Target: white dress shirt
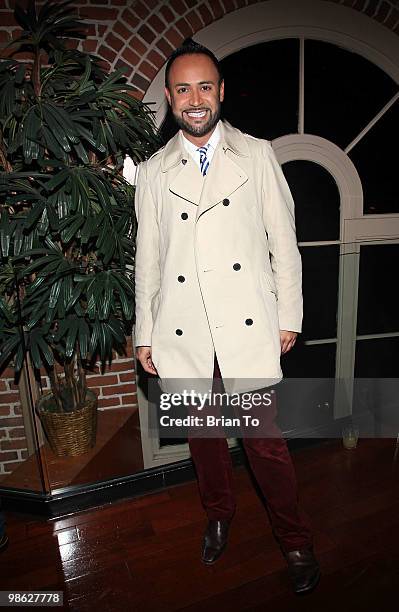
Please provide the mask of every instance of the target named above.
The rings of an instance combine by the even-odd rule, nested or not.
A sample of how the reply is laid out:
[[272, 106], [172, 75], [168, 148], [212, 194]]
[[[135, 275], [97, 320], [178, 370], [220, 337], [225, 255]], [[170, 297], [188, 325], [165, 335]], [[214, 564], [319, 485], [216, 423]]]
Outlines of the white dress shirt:
[[[219, 121], [207, 143], [209, 146], [207, 150], [207, 158], [210, 164], [217, 145], [220, 139], [220, 132]], [[199, 169], [201, 170], [200, 163], [200, 154], [197, 150], [198, 146], [194, 144], [186, 138], [183, 134], [182, 130], [180, 130], [180, 136], [185, 148], [191, 155], [197, 164]]]

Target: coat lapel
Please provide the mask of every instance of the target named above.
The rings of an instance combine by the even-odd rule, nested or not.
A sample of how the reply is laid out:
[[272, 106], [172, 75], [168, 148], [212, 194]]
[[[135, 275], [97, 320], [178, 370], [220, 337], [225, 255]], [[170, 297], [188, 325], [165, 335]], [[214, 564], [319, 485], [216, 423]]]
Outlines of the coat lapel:
[[221, 137], [213, 157], [206, 179], [202, 177], [198, 167], [184, 147], [179, 132], [167, 143], [162, 154], [161, 171], [173, 173], [172, 177], [169, 183], [169, 191], [198, 206], [197, 219], [204, 213], [229, 196], [245, 183], [249, 178], [240, 165], [240, 158], [249, 156], [248, 146], [241, 132], [225, 121], [220, 121]]
[[189, 153], [185, 149], [178, 132], [167, 144], [164, 149], [162, 156], [161, 167], [161, 172], [169, 172], [171, 178], [169, 182], [169, 191], [182, 198], [198, 206], [200, 199], [203, 186], [203, 178], [197, 166]]

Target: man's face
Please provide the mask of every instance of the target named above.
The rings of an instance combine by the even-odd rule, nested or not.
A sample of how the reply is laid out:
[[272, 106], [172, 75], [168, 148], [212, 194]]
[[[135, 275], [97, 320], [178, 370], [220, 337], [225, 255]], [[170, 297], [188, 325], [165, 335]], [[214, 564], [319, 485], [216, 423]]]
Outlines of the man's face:
[[221, 111], [221, 103], [224, 98], [224, 81], [219, 85], [219, 77], [218, 72], [211, 59], [206, 54], [188, 54], [177, 58], [172, 64], [169, 74], [169, 87], [165, 89], [165, 93], [178, 126], [188, 135], [195, 137], [201, 137], [212, 132], [220, 117]]

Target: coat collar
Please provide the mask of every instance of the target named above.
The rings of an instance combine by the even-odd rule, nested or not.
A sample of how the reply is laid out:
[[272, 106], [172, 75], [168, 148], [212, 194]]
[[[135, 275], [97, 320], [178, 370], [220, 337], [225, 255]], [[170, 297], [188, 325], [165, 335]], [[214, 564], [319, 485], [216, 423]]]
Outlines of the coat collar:
[[[221, 136], [219, 145], [225, 150], [231, 150], [236, 156], [249, 157], [249, 150], [245, 139], [241, 131], [233, 127], [228, 121], [219, 121]], [[161, 171], [165, 172], [180, 163], [182, 159], [187, 158], [187, 152], [181, 140], [179, 131], [166, 145], [162, 153], [161, 164]]]

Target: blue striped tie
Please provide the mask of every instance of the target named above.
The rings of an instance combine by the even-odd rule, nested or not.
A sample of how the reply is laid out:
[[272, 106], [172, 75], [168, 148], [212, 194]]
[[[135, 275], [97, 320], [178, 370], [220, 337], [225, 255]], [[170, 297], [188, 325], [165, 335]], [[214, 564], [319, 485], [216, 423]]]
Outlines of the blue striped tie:
[[209, 161], [207, 158], [207, 149], [208, 149], [210, 145], [209, 144], [205, 145], [205, 146], [197, 148], [197, 150], [200, 154], [200, 167], [202, 175], [205, 176], [209, 167]]

